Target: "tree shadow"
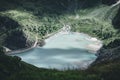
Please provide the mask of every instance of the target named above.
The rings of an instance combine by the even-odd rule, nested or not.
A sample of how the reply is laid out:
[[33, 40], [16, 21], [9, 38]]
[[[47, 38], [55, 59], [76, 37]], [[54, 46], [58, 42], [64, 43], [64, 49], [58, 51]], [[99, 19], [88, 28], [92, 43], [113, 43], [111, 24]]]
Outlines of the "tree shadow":
[[117, 14], [112, 21], [112, 23], [115, 29], [119, 29], [118, 33], [120, 30], [120, 7], [117, 13]]
[[117, 33], [118, 35], [120, 32], [120, 7], [116, 15], [112, 21], [113, 27], [118, 30]]
[[19, 23], [8, 17], [6, 17], [0, 16], [0, 42], [2, 45], [7, 47], [11, 49], [17, 49], [26, 47], [26, 39], [24, 34], [19, 24]]
[[105, 4], [110, 5], [114, 4], [119, 0], [102, 0], [102, 3]]
[[15, 0], [10, 1], [12, 0], [0, 0], [0, 11], [14, 10], [16, 9], [20, 10], [18, 9], [25, 9], [23, 10], [34, 12], [34, 15], [41, 15], [48, 14], [46, 15], [51, 14], [55, 14], [60, 15], [65, 13], [66, 12], [73, 13], [78, 10], [82, 8], [94, 7], [96, 5], [100, 3], [100, 0], [91, 0], [93, 1], [89, 0], [91, 1], [87, 0], [89, 1], [85, 0], [87, 1], [81, 0], [49, 0], [51, 1], [45, 0], [19, 0], [21, 1]]

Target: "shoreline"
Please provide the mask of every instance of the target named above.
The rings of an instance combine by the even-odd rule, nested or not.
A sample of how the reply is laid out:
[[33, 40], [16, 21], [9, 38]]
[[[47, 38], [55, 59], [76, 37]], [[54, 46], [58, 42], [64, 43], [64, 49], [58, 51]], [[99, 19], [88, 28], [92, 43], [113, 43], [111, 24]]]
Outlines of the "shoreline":
[[11, 55], [20, 53], [28, 51], [36, 47], [38, 42], [38, 37], [36, 35], [36, 39], [33, 45], [27, 48], [25, 48], [17, 50], [12, 50], [5, 53], [7, 55]]
[[[31, 46], [27, 48], [23, 48], [18, 50], [13, 50], [5, 52], [6, 55], [12, 55], [22, 53], [28, 51], [37, 47], [38, 45], [38, 37], [36, 35], [36, 40], [34, 44]], [[63, 28], [59, 30], [50, 34], [48, 34], [45, 36], [43, 36], [43, 37], [44, 42], [46, 38], [47, 39], [52, 36], [53, 36], [58, 33], [61, 32], [61, 31]]]
[[91, 44], [87, 46], [88, 52], [91, 52], [96, 54], [99, 49], [100, 51], [100, 48], [104, 45], [100, 44]]
[[[84, 39], [95, 42], [95, 44], [91, 44], [86, 47], [86, 48], [88, 52], [97, 53], [97, 52], [103, 45], [102, 46], [102, 41], [101, 41], [94, 37], [88, 35], [88, 34], [77, 32], [68, 32], [67, 35], [69, 33], [82, 34], [89, 36], [89, 37]], [[17, 50], [15, 50], [9, 51], [4, 54], [9, 55], [10, 55], [22, 53], [30, 50], [35, 48], [39, 45], [38, 42], [39, 41], [37, 36], [36, 35], [36, 40], [32, 46], [30, 47]], [[45, 36], [43, 36], [43, 40], [45, 41], [52, 36], [55, 36], [57, 34], [66, 34], [66, 31], [65, 33], [63, 29], [65, 28], [63, 28], [53, 33], [49, 34]]]

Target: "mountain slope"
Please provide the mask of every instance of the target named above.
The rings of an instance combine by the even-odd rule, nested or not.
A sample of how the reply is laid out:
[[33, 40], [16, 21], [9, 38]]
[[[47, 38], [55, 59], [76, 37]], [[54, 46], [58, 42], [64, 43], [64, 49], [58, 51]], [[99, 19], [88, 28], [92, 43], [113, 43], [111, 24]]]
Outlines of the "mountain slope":
[[[21, 41], [24, 41], [23, 45], [22, 43], [22, 48], [30, 46], [35, 41], [35, 37], [36, 35], [40, 38], [41, 38], [49, 33], [53, 32], [59, 29], [65, 25], [67, 25], [67, 24], [71, 26], [73, 31], [83, 32], [93, 35], [91, 36], [96, 36], [100, 38], [106, 42], [103, 42], [107, 45], [108, 44], [112, 41], [113, 38], [112, 37], [116, 35], [117, 31], [113, 26], [112, 27], [111, 21], [114, 17], [118, 10], [119, 6], [116, 6], [112, 8], [109, 6], [102, 4], [100, 0], [89, 1], [87, 0], [86, 1], [80, 0], [65, 0], [67, 1], [61, 0], [62, 1], [53, 0], [49, 1], [45, 0], [32, 0], [26, 1], [28, 0], [17, 1], [15, 0], [12, 2], [9, 0], [6, 1], [2, 0], [0, 6], [2, 10], [0, 11], [0, 15], [3, 16], [11, 18], [13, 20], [18, 23], [20, 27], [19, 27], [22, 33], [22, 34], [20, 35], [25, 37], [25, 39]], [[12, 46], [13, 45], [9, 44], [9, 46], [5, 45], [3, 45], [11, 49], [18, 49], [17, 45], [16, 45]], [[9, 42], [12, 42], [10, 39]], [[8, 47], [11, 45], [11, 46], [13, 47]], [[5, 40], [0, 40], [3, 41]], [[1, 36], [3, 36], [2, 34]], [[3, 43], [2, 41], [1, 43]], [[112, 0], [111, 1], [112, 3]]]
[[55, 69], [51, 70], [38, 68], [29, 64], [22, 62], [20, 58], [15, 56], [13, 57], [7, 56], [3, 54], [2, 53], [4, 52], [0, 52], [0, 79], [3, 80], [37, 80], [35, 79], [40, 80], [59, 80], [57, 79], [62, 80], [102, 80], [100, 79], [107, 80], [119, 80], [120, 78], [119, 76], [120, 72], [119, 73], [120, 67], [120, 61], [116, 60], [109, 61], [97, 64], [98, 65], [94, 65], [85, 70], [73, 70], [61, 71], [53, 70]]
[[46, 35], [55, 31], [58, 30], [65, 25], [69, 25], [72, 27], [72, 31], [82, 32], [87, 33], [92, 36], [94, 36], [102, 40], [104, 45], [98, 53], [97, 55], [98, 57], [96, 61], [86, 70], [73, 70], [63, 71], [51, 70], [41, 69], [28, 64], [21, 61], [22, 60], [18, 57], [12, 57], [2, 54], [4, 49], [0, 48], [0, 52], [1, 50], [0, 59], [0, 79], [3, 80], [57, 80], [109, 80], [118, 80], [120, 79], [119, 75], [120, 75], [119, 69], [120, 71], [120, 57], [119, 53], [120, 47], [119, 41], [120, 42], [119, 24], [120, 18], [120, 7], [119, 9], [120, 4], [113, 6], [116, 2], [118, 0], [101, 0], [88, 0], [49, 0], [51, 1], [45, 0], [23, 0], [19, 1], [15, 0], [11, 1], [12, 0], [1, 0], [0, 3], [0, 44], [11, 49], [18, 49], [25, 48], [31, 46], [34, 41], [36, 36], [41, 39]]

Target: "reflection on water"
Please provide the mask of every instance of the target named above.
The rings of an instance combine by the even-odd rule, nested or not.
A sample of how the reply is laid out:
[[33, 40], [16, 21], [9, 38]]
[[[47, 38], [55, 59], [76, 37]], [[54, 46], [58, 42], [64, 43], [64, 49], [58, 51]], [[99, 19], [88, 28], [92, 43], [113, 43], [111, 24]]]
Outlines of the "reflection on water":
[[89, 64], [95, 60], [96, 58], [95, 54], [88, 52], [86, 48], [87, 45], [95, 43], [95, 42], [85, 39], [90, 37], [89, 36], [84, 34], [78, 33], [80, 34], [76, 33], [78, 34], [74, 33], [70, 33], [72, 34], [57, 34], [53, 36], [46, 40], [46, 45], [41, 48], [36, 48], [26, 52], [19, 54], [14, 54], [21, 57], [23, 61], [27, 62], [34, 65], [38, 67], [49, 68], [63, 69], [67, 69], [68, 68], [72, 69], [75, 68], [83, 68], [88, 66], [88, 64]]

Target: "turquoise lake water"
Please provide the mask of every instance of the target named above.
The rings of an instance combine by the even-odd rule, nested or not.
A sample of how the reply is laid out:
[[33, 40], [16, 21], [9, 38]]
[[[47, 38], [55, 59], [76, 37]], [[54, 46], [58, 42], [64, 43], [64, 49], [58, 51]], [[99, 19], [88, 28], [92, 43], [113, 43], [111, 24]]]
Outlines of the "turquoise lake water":
[[69, 68], [72, 69], [81, 68], [85, 68], [97, 58], [94, 53], [88, 51], [87, 47], [89, 44], [93, 44], [96, 42], [92, 41], [91, 41], [87, 39], [91, 37], [85, 34], [79, 33], [59, 34], [61, 33], [57, 34], [45, 40], [46, 44], [42, 47], [37, 47], [33, 49], [26, 52], [25, 52], [18, 54], [14, 54], [22, 58], [22, 60], [26, 62], [34, 65], [41, 68], [53, 68], [61, 70], [64, 70]]

